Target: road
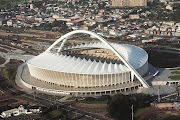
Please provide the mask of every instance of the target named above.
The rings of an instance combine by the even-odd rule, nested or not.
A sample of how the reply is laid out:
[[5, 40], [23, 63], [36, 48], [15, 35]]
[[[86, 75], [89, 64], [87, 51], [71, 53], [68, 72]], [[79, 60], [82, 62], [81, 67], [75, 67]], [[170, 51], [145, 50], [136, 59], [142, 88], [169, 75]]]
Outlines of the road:
[[180, 104], [180, 92], [176, 92], [178, 93], [169, 94], [171, 95], [164, 96], [161, 98], [161, 102], [179, 102]]
[[[82, 118], [82, 117], [87, 119], [100, 120], [107, 120], [98, 115], [91, 113], [89, 113], [85, 111], [77, 109], [61, 103], [57, 101], [52, 101], [45, 98], [44, 98], [37, 96], [36, 95], [34, 100], [34, 96], [33, 94], [29, 94], [25, 93], [23, 94], [19, 94], [21, 99], [35, 103], [36, 103], [43, 106], [49, 107], [55, 104], [58, 106], [58, 109], [64, 110], [71, 114], [77, 114], [78, 116], [78, 118]], [[6, 53], [0, 52], [0, 56], [1, 56], [7, 59], [12, 59], [23, 60], [24, 62], [32, 58], [34, 56], [26, 55], [19, 55]], [[16, 89], [15, 87], [14, 89]]]
[[30, 94], [24, 93], [17, 89], [13, 87], [10, 87], [10, 88], [6, 86], [6, 92], [7, 92], [11, 93], [12, 89], [13, 91], [15, 90], [17, 94], [16, 97], [17, 97], [23, 100], [38, 104], [38, 105], [46, 107], [51, 107], [49, 106], [56, 105], [59, 111], [60, 110], [64, 110], [68, 112], [68, 114], [73, 114], [73, 116], [78, 116], [74, 118], [74, 120], [77, 119], [84, 118], [88, 120], [88, 119], [93, 120], [106, 120], [106, 119], [101, 117], [101, 116], [91, 113], [85, 112], [87, 111], [80, 110], [76, 108], [70, 106], [59, 102], [58, 101], [50, 100], [46, 98], [44, 98], [40, 96], [38, 96], [34, 94]]
[[59, 110], [64, 110], [71, 114], [75, 114], [73, 113], [80, 115], [79, 117], [81, 116], [82, 118], [82, 116], [88, 119], [90, 118], [94, 120], [106, 120], [106, 119], [101, 117], [101, 116], [91, 113], [81, 110], [75, 108], [68, 105], [63, 104], [57, 101], [55, 101], [47, 99], [37, 96], [33, 97], [35, 96], [32, 94], [23, 94], [25, 95], [21, 95], [21, 98], [25, 100], [40, 104], [41, 105], [48, 107], [53, 106], [51, 105], [55, 105], [57, 106]]
[[0, 56], [4, 57], [2, 58], [11, 59], [15, 59], [24, 61], [24, 62], [34, 57], [35, 56], [29, 55], [19, 55], [8, 53], [6, 53], [0, 52]]

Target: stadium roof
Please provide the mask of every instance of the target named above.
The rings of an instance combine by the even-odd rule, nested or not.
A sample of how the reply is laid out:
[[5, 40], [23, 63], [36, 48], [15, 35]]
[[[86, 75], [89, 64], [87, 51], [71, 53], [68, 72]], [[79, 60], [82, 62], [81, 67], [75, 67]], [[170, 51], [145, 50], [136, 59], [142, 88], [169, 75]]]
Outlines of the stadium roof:
[[[55, 53], [48, 51], [49, 52], [45, 52], [35, 57], [27, 62], [29, 64], [35, 66], [39, 68], [46, 69], [54, 71], [70, 73], [83, 74], [110, 74], [123, 73], [129, 71], [131, 71], [123, 64], [119, 64], [105, 63], [107, 62], [102, 63], [101, 61], [97, 62], [95, 60], [93, 61], [79, 58], [63, 55], [59, 55], [56, 53]], [[139, 68], [147, 62], [148, 58], [148, 54], [142, 49], [138, 47], [131, 45], [123, 44], [119, 44], [111, 43], [112, 46], [132, 65], [134, 69], [138, 69]], [[96, 42], [98, 43], [83, 44], [66, 48], [65, 49], [65, 50], [69, 49], [78, 48], [102, 48], [109, 49], [104, 43]]]

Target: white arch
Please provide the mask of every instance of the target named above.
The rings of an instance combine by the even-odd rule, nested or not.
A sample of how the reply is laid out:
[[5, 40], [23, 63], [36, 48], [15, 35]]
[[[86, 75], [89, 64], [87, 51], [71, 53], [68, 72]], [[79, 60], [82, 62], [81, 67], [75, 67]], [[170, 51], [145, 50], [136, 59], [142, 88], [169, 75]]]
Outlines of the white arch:
[[124, 57], [113, 47], [112, 47], [110, 43], [109, 45], [109, 42], [102, 37], [98, 35], [93, 32], [84, 30], [75, 30], [77, 31], [73, 31], [66, 34], [61, 37], [52, 44], [45, 52], [47, 52], [51, 50], [56, 44], [63, 40], [64, 40], [61, 45], [59, 49], [58, 50], [59, 53], [67, 40], [68, 37], [74, 34], [79, 33], [83, 33], [88, 34], [96, 38], [102, 42], [110, 48], [122, 61], [130, 70], [132, 73], [133, 74], [137, 77], [138, 80], [142, 83], [143, 87], [148, 88], [149, 88], [149, 85], [148, 84], [140, 75], [130, 64], [130, 63], [126, 61]]

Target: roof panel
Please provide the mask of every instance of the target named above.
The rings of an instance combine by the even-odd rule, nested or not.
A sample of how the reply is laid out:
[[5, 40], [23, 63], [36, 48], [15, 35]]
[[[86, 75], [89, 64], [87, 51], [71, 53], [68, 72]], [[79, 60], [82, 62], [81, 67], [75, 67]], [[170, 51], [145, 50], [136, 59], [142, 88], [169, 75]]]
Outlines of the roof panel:
[[[108, 74], [119, 73], [129, 71], [127, 67], [125, 65], [117, 64], [113, 64], [111, 63], [109, 64], [105, 62], [104, 63], [100, 62], [93, 61], [89, 60], [88, 61], [84, 59], [83, 60], [79, 58], [69, 56], [61, 55], [57, 55], [56, 53], [50, 52], [45, 52], [27, 61], [27, 63], [40, 68], [47, 69], [55, 71], [64, 72], [76, 73], [83, 74]], [[143, 65], [147, 62], [148, 58], [147, 52], [138, 47], [131, 45], [123, 44], [119, 44], [111, 43], [111, 44], [128, 62], [136, 69], [140, 68]], [[104, 48], [108, 49], [106, 45], [103, 43], [98, 42], [96, 43], [84, 44], [76, 46], [72, 46], [72, 48], [71, 49], [76, 47], [76, 48], [80, 47], [81, 48], [85, 47], [100, 48]]]

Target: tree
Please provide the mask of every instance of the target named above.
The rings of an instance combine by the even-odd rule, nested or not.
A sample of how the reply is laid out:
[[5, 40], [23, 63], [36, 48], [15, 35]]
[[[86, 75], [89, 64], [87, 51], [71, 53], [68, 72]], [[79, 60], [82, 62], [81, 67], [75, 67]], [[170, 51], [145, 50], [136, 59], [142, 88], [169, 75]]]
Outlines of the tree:
[[40, 114], [40, 118], [38, 119], [43, 120], [70, 120], [72, 119], [68, 118], [68, 115], [66, 111], [62, 110], [57, 110], [57, 106], [54, 105], [49, 108], [45, 110]]
[[112, 98], [108, 103], [107, 111], [108, 111], [110, 117], [111, 117], [116, 120], [127, 120], [131, 119], [131, 106], [134, 105], [135, 101], [135, 100], [129, 98], [131, 97], [123, 95], [119, 94], [121, 95], [116, 95], [112, 97]]
[[6, 7], [8, 8], [6, 9], [11, 9], [12, 7], [11, 3], [8, 3]]
[[138, 94], [136, 97], [136, 101], [138, 108], [148, 107], [150, 102], [151, 102], [151, 99], [154, 98], [150, 95], [144, 94]]
[[16, 76], [17, 67], [9, 67], [4, 69], [3, 70], [4, 76], [9, 80], [14, 80]]

